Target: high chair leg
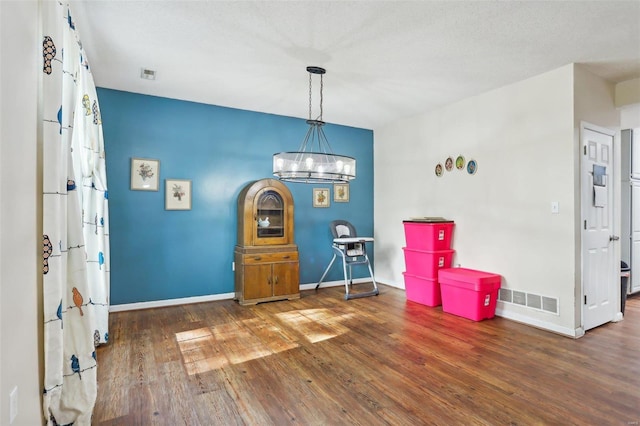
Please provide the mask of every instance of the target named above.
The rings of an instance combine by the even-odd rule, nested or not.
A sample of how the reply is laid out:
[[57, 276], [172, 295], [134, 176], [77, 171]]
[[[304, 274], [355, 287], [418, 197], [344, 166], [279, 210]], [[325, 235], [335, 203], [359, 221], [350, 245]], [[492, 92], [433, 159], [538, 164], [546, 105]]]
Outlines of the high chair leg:
[[332, 258], [330, 262], [324, 272], [320, 279], [315, 288], [315, 290], [317, 290], [329, 271], [331, 267], [336, 259], [336, 254], [334, 253]]

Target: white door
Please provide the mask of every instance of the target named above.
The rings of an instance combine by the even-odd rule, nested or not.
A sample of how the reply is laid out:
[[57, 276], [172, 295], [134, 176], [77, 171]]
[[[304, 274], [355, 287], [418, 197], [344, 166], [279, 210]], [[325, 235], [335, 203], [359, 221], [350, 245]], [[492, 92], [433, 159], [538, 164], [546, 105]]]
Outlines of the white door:
[[584, 123], [581, 127], [582, 165], [581, 171], [582, 215], [582, 301], [583, 325], [585, 331], [610, 321], [614, 319], [615, 313], [619, 311], [618, 284], [619, 288], [619, 265], [615, 265], [615, 245], [618, 237], [613, 233], [613, 191], [614, 178], [613, 167], [613, 131]]
[[630, 183], [631, 187], [631, 211], [630, 234], [631, 243], [630, 244], [631, 258], [630, 256], [631, 266], [635, 265], [639, 268], [637, 273], [631, 275], [631, 280], [629, 284], [631, 292], [637, 292], [640, 288], [640, 181], [634, 181]]
[[623, 132], [628, 132], [625, 136], [629, 138], [630, 150], [632, 157], [630, 167], [630, 172], [631, 178], [636, 179], [640, 179], [640, 129], [628, 129]]

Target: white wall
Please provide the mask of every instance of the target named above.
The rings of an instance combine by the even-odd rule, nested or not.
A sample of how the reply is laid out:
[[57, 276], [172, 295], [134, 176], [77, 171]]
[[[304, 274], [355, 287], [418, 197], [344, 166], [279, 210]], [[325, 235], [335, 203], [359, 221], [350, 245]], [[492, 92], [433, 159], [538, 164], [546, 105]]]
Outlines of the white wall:
[[[575, 229], [576, 204], [574, 166], [577, 149], [574, 140], [573, 84], [574, 66], [568, 65], [551, 72], [455, 103], [439, 110], [403, 120], [375, 131], [375, 198], [376, 276], [381, 282], [403, 287], [404, 259], [402, 249], [404, 242], [402, 220], [414, 216], [443, 216], [456, 221], [453, 246], [456, 251], [454, 265], [500, 273], [503, 277], [503, 287], [559, 299], [559, 316], [511, 304], [498, 303], [502, 315], [572, 336], [576, 330], [575, 293], [576, 278]], [[460, 154], [479, 163], [475, 176], [455, 170], [439, 178], [434, 173], [435, 165]], [[551, 214], [551, 201], [559, 202], [560, 214]]]
[[640, 103], [640, 78], [636, 78], [634, 79], [625, 81], [615, 84], [615, 103], [617, 107], [622, 107], [626, 106], [633, 105]]
[[41, 239], [37, 236], [40, 225], [40, 195], [38, 180], [37, 122], [38, 72], [43, 66], [36, 47], [41, 44], [38, 26], [38, 1], [0, 1], [0, 236], [0, 425], [9, 425], [9, 394], [14, 387], [18, 386], [18, 414], [13, 424], [29, 426], [42, 424], [41, 392], [41, 330], [42, 314], [39, 285], [39, 270], [42, 252]]
[[634, 128], [632, 129], [640, 128], [640, 103], [634, 105], [625, 107], [620, 109], [621, 123], [621, 128], [624, 129]]

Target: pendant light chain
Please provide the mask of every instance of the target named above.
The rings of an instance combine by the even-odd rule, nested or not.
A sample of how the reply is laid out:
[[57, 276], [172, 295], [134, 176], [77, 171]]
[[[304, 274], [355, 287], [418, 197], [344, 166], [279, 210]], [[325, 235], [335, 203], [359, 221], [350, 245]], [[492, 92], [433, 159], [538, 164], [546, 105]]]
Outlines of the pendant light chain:
[[312, 118], [312, 75], [309, 71], [309, 120], [313, 119]]
[[320, 121], [323, 121], [323, 74], [320, 74], [320, 118], [319, 116]]
[[[323, 74], [320, 74], [320, 104], [319, 102], [320, 112], [319, 116], [316, 120], [323, 121]], [[308, 116], [309, 120], [313, 120], [312, 115], [312, 74], [313, 73], [309, 72], [309, 111]]]

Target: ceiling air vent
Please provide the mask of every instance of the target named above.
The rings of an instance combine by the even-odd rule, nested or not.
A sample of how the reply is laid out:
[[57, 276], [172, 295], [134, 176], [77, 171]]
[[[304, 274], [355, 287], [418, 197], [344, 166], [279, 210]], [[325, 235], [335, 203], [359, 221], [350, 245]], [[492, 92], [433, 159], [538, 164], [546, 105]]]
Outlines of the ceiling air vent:
[[142, 67], [140, 76], [142, 79], [151, 80], [155, 80], [156, 76], [156, 71], [148, 69], [143, 68]]

